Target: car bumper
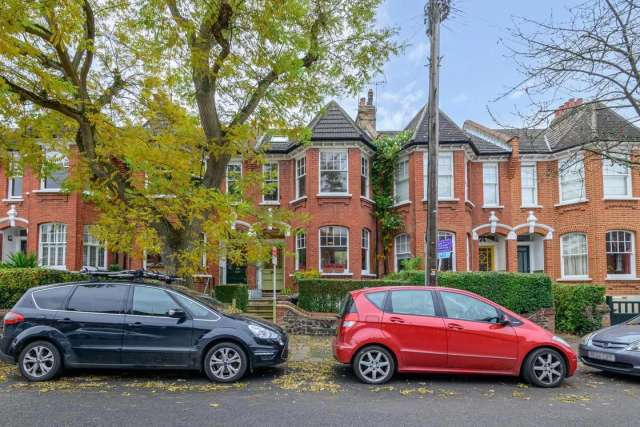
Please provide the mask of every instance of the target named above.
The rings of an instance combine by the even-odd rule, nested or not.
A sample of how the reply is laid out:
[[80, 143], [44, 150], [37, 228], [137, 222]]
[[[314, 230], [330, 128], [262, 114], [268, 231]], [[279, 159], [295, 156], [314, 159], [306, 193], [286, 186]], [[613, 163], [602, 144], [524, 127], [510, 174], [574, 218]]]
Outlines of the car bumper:
[[335, 336], [332, 340], [332, 349], [334, 357], [338, 362], [345, 364], [349, 364], [351, 361], [353, 353], [353, 348], [338, 342]]
[[[621, 350], [613, 351], [598, 347], [581, 344], [579, 350], [580, 359], [585, 365], [605, 371], [631, 375], [640, 376], [640, 353]], [[588, 351], [603, 353], [612, 355], [615, 357], [615, 361], [609, 361], [601, 360], [589, 357]]]
[[263, 345], [252, 349], [252, 367], [264, 367], [277, 365], [286, 361], [289, 355], [287, 338], [285, 338], [282, 343], [275, 343], [272, 345]]

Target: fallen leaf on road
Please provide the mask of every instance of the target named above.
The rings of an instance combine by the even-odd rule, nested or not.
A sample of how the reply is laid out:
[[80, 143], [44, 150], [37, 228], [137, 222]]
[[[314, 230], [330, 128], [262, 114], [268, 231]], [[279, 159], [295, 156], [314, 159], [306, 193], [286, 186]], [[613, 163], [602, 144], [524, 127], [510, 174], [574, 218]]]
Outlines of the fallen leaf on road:
[[426, 387], [419, 387], [417, 388], [400, 390], [400, 394], [406, 396], [413, 394], [425, 395], [434, 393], [434, 391]]
[[517, 390], [514, 390], [512, 393], [512, 397], [524, 400], [530, 400], [531, 398], [530, 396], [524, 395], [526, 394], [521, 391]]
[[342, 389], [340, 385], [334, 382], [334, 369], [335, 363], [331, 362], [290, 362], [285, 370], [285, 374], [273, 380], [272, 383], [285, 390], [290, 390], [298, 392], [323, 392], [336, 393]]
[[574, 403], [591, 401], [591, 397], [587, 395], [565, 394], [560, 394], [554, 399], [564, 403]]

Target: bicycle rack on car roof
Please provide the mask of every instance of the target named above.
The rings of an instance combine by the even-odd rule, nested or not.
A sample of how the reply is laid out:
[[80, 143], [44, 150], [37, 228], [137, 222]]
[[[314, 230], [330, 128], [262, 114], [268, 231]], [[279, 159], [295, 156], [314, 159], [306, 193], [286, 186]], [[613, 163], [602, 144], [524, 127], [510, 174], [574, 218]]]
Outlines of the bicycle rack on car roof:
[[90, 276], [92, 281], [96, 281], [101, 279], [130, 280], [136, 282], [142, 282], [146, 279], [157, 280], [165, 283], [166, 284], [170, 284], [174, 282], [183, 281], [183, 279], [176, 276], [167, 275], [162, 273], [150, 271], [142, 269], [136, 270], [110, 271], [100, 271], [84, 269], [79, 272], [81, 273]]

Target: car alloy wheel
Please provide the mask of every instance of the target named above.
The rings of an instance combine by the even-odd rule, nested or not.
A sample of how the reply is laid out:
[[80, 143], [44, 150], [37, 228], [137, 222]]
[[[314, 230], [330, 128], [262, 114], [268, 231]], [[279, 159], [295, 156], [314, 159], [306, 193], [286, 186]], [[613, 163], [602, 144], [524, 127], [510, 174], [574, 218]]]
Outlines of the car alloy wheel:
[[208, 353], [205, 359], [205, 370], [209, 378], [214, 381], [221, 382], [232, 382], [242, 377], [246, 371], [247, 365], [247, 358], [243, 350], [233, 343], [222, 343], [213, 347]]
[[526, 367], [527, 371], [525, 377], [530, 383], [539, 387], [549, 388], [558, 386], [564, 379], [566, 371], [566, 365], [564, 359], [556, 350], [550, 349], [539, 349], [531, 354], [527, 359]]
[[386, 349], [376, 346], [366, 348], [360, 352], [356, 358], [354, 369], [359, 379], [365, 383], [374, 384], [381, 384], [387, 382], [393, 375], [395, 368], [394, 359]]
[[39, 341], [28, 345], [21, 353], [19, 359], [19, 365], [22, 375], [30, 381], [45, 381], [54, 377], [58, 372], [61, 366], [61, 360], [60, 355], [56, 347], [49, 342]]

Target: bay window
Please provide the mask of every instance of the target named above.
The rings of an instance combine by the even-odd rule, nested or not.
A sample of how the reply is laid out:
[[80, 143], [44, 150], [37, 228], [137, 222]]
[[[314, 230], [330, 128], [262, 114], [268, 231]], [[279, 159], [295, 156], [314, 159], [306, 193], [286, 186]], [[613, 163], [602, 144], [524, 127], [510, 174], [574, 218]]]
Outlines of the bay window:
[[66, 268], [66, 224], [58, 223], [46, 223], [40, 225], [39, 230], [38, 261], [41, 267], [64, 269]]
[[624, 277], [630, 278], [635, 276], [635, 250], [634, 237], [633, 233], [625, 231], [610, 231], [606, 233], [607, 276]]
[[278, 163], [267, 163], [262, 166], [263, 174], [263, 202], [272, 203], [277, 203], [279, 200], [279, 167]]
[[320, 227], [320, 272], [327, 274], [335, 274], [348, 273], [348, 238], [349, 230], [344, 227], [334, 226]]
[[407, 158], [398, 160], [396, 167], [394, 185], [394, 202], [398, 204], [409, 201], [409, 162]]
[[238, 195], [240, 191], [239, 185], [239, 181], [242, 176], [242, 163], [239, 161], [234, 161], [227, 164], [226, 173], [226, 192], [229, 194]]
[[583, 200], [585, 199], [584, 176], [584, 164], [582, 158], [570, 158], [558, 162], [560, 187], [560, 203], [569, 203]]
[[46, 151], [46, 159], [49, 165], [48, 169], [41, 181], [41, 189], [44, 190], [58, 191], [61, 189], [64, 182], [68, 178], [69, 163], [68, 158], [56, 151]]
[[484, 206], [499, 206], [499, 175], [498, 164], [485, 162], [483, 165], [483, 190]]
[[562, 236], [560, 241], [561, 247], [561, 277], [568, 279], [584, 279], [588, 277], [588, 259], [587, 238], [585, 234], [579, 233], [570, 233]]
[[307, 266], [306, 263], [307, 256], [306, 255], [306, 232], [303, 230], [299, 230], [296, 234], [296, 241], [295, 239], [296, 247], [295, 260], [296, 264], [295, 266], [296, 271], [305, 270]]
[[346, 194], [348, 191], [348, 170], [347, 151], [320, 151], [320, 194]]
[[104, 244], [94, 237], [91, 233], [91, 228], [89, 225], [85, 225], [83, 229], [83, 268], [86, 268], [100, 270], [105, 270], [107, 267], [107, 252]]
[[538, 205], [537, 196], [537, 178], [536, 164], [521, 164], [521, 196], [522, 200], [521, 202], [523, 207], [535, 207]]
[[361, 238], [361, 266], [362, 274], [369, 274], [371, 269], [370, 268], [370, 231], [363, 228]]
[[394, 242], [395, 259], [395, 263], [396, 273], [404, 269], [404, 261], [411, 258], [412, 256], [410, 248], [410, 238], [408, 234], [401, 234], [396, 236]]
[[451, 243], [448, 245], [451, 247], [451, 251], [447, 253], [444, 252], [440, 254], [438, 262], [438, 267], [439, 271], [455, 271], [455, 234], [450, 232], [444, 231], [438, 231], [438, 242], [449, 240]]
[[[454, 198], [454, 183], [453, 160], [453, 152], [442, 152], [438, 154], [438, 200], [445, 200]], [[428, 185], [429, 181], [428, 162], [428, 152], [423, 152], [423, 164], [424, 200], [428, 200]]]
[[622, 198], [631, 197], [631, 170], [628, 165], [622, 158], [620, 161], [613, 161], [609, 159], [603, 159], [603, 180], [604, 198]]
[[301, 198], [306, 196], [306, 157], [303, 157], [296, 159], [295, 164], [296, 162], [296, 198]]

